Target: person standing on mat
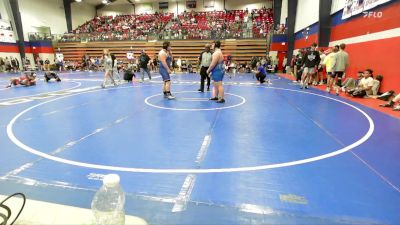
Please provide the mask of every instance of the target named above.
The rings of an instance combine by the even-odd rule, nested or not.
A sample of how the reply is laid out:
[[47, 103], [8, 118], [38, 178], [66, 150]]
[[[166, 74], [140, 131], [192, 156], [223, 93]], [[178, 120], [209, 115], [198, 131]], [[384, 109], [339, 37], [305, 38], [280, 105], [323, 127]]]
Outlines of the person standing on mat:
[[112, 78], [113, 78], [115, 82], [117, 78], [118, 80], [118, 84], [122, 83], [121, 82], [121, 79], [119, 73], [118, 64], [118, 60], [116, 58], [115, 54], [110, 54], [112, 62]]
[[335, 90], [336, 88], [336, 95], [339, 95], [339, 89], [341, 86], [341, 82], [344, 77], [345, 72], [349, 65], [349, 58], [348, 53], [344, 51], [346, 46], [343, 42], [339, 47], [340, 47], [339, 51], [334, 55], [335, 57], [335, 66], [334, 70], [335, 74], [336, 85]]
[[105, 68], [105, 73], [104, 77], [103, 82], [101, 85], [102, 88], [105, 88], [108, 79], [109, 77], [114, 85], [115, 86], [117, 85], [112, 75], [113, 66], [112, 65], [112, 59], [110, 53], [108, 49], [104, 49], [103, 52], [104, 53], [103, 58], [104, 70]]
[[169, 41], [165, 41], [163, 44], [162, 50], [160, 50], [158, 57], [159, 58], [160, 66], [159, 71], [162, 77], [164, 83], [163, 84], [163, 90], [164, 98], [166, 98], [170, 100], [175, 99], [175, 96], [172, 95], [170, 91], [170, 74], [172, 73], [171, 66], [172, 59], [171, 50], [171, 45]]
[[211, 63], [212, 55], [210, 48], [211, 49], [210, 43], [205, 45], [205, 50], [201, 53], [199, 59], [199, 63], [201, 68], [200, 70], [201, 82], [199, 92], [204, 92], [204, 84], [206, 78], [207, 80], [207, 91], [210, 91], [210, 78], [207, 74], [207, 71]]
[[145, 52], [145, 50], [142, 50], [140, 55], [139, 60], [141, 75], [141, 81], [144, 82], [144, 73], [146, 72], [148, 76], [149, 80], [151, 80], [151, 76], [150, 72], [148, 68], [148, 63], [149, 65], [150, 58]]
[[312, 79], [313, 75], [317, 73], [317, 66], [319, 65], [320, 61], [320, 56], [318, 51], [316, 51], [317, 44], [313, 43], [311, 46], [309, 51], [307, 51], [303, 59], [302, 65], [303, 71], [301, 82], [301, 87], [299, 88], [304, 89], [302, 88], [308, 89], [308, 86], [311, 81], [312, 83]]
[[222, 82], [224, 75], [225, 71], [224, 64], [224, 57], [222, 52], [220, 48], [221, 48], [221, 42], [219, 41], [214, 41], [212, 45], [214, 52], [212, 55], [212, 61], [208, 69], [207, 70], [207, 74], [211, 74], [211, 75], [213, 82], [214, 88], [213, 93], [213, 97], [209, 99], [212, 100], [218, 100], [215, 102], [219, 103], [223, 103], [225, 102], [224, 97], [224, 90]]

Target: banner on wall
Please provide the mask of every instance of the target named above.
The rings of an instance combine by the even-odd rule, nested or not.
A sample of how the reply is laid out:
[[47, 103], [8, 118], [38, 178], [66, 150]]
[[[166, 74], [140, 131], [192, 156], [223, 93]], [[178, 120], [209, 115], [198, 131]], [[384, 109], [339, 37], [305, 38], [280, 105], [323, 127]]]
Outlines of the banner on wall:
[[6, 20], [0, 19], [0, 30], [9, 30], [11, 31], [12, 29], [10, 21]]
[[16, 37], [15, 39], [14, 33], [11, 26], [10, 21], [6, 20], [0, 19], [0, 42], [6, 42], [15, 43], [16, 41]]
[[203, 0], [203, 7], [206, 8], [214, 8], [215, 2], [215, 0]]
[[168, 2], [159, 2], [159, 9], [168, 9]]
[[343, 10], [342, 19], [346, 19], [359, 14], [365, 11], [371, 10], [372, 9], [378, 6], [387, 2], [392, 1], [390, 0], [346, 0], [346, 2]]
[[15, 43], [16, 41], [14, 34], [14, 32], [13, 31], [5, 30], [0, 30], [0, 42], [2, 42]]
[[149, 13], [150, 15], [153, 11], [153, 4], [151, 3], [142, 3], [141, 6], [142, 7], [141, 11], [145, 12], [143, 13]]

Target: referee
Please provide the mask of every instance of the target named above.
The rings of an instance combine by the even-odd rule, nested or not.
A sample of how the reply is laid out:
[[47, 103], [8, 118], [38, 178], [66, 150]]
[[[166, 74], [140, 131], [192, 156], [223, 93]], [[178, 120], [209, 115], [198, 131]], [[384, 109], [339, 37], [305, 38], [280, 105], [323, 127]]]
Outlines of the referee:
[[199, 63], [201, 67], [200, 73], [201, 77], [201, 82], [199, 92], [204, 92], [204, 84], [206, 78], [207, 80], [207, 91], [210, 91], [210, 78], [207, 74], [207, 71], [211, 63], [212, 58], [212, 54], [210, 50], [211, 48], [210, 44], [206, 44], [205, 46], [205, 50], [201, 53], [199, 59]]

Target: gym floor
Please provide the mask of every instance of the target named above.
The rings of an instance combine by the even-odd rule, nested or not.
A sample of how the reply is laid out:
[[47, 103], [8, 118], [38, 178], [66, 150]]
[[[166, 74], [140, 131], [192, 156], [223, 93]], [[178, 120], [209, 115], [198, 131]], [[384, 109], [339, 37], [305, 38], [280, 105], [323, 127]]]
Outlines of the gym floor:
[[95, 192], [101, 185], [101, 177], [109, 173], [119, 173], [126, 196], [126, 213], [143, 218], [150, 224], [393, 224], [400, 224], [400, 137], [400, 120], [391, 116], [340, 97], [315, 89], [301, 90], [289, 80], [273, 74], [269, 76], [273, 84], [257, 84], [252, 74], [225, 75], [226, 104], [219, 104], [208, 100], [211, 92], [199, 93], [199, 76], [195, 74], [180, 74], [172, 76], [172, 92], [178, 99], [169, 101], [162, 97], [160, 76], [155, 72], [151, 81], [127, 83], [104, 89], [100, 88], [103, 72], [74, 72], [61, 74], [62, 82], [43, 82], [42, 78], [36, 86], [4, 88], [11, 74], [0, 74], [0, 194], [5, 195], [22, 191], [28, 198], [66, 205], [88, 208]]

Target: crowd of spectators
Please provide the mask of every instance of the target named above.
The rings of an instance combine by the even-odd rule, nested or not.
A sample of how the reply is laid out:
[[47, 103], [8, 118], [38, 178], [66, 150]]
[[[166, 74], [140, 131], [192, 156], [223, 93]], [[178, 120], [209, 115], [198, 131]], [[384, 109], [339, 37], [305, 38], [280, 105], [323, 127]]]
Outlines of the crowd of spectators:
[[261, 38], [266, 36], [272, 27], [273, 22], [272, 9], [264, 8], [259, 9], [247, 10], [234, 10], [201, 12], [183, 12], [175, 17], [173, 13], [162, 13], [134, 15], [102, 16], [96, 17], [75, 29], [72, 33], [66, 34], [61, 38], [61, 41], [96, 41], [119, 40], [149, 40], [149, 38], [162, 39], [205, 39], [228, 38]]
[[85, 38], [89, 41], [110, 40], [145, 40], [151, 34], [158, 33], [165, 28], [166, 24], [170, 22], [173, 16], [173, 13], [157, 13], [153, 14], [129, 15], [107, 16], [102, 16], [96, 17], [73, 30], [72, 34], [67, 34], [61, 39], [65, 41], [70, 40], [80, 41], [81, 38]]

